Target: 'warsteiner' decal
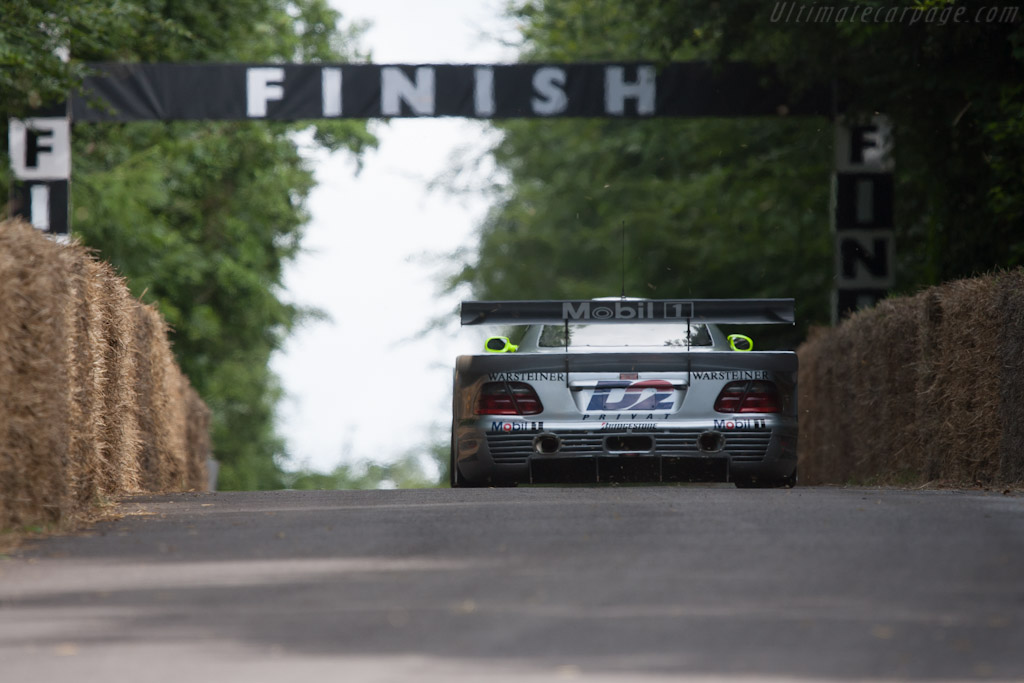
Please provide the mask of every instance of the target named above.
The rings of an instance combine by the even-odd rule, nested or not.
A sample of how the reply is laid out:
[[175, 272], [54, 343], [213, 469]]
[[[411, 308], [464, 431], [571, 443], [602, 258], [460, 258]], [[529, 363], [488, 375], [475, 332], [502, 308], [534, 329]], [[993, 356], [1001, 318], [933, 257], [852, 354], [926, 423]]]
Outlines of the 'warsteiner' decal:
[[714, 428], [718, 430], [764, 430], [768, 429], [765, 419], [736, 419], [724, 420], [714, 419]]
[[566, 382], [566, 373], [530, 372], [523, 373], [515, 372], [493, 372], [488, 375], [490, 381], [551, 381]]
[[693, 317], [693, 301], [660, 301], [640, 302], [618, 301], [605, 303], [585, 302], [564, 302], [562, 308], [562, 316], [566, 321], [589, 320], [685, 320]]
[[490, 429], [491, 432], [500, 433], [524, 432], [539, 431], [543, 430], [544, 421], [532, 422], [502, 422], [497, 421], [491, 422]]
[[692, 379], [701, 380], [764, 380], [769, 379], [769, 373], [766, 371], [709, 371], [705, 372], [691, 372]]
[[624, 387], [621, 381], [598, 381], [586, 411], [673, 411], [675, 407], [675, 392], [671, 383], [665, 380], [641, 380]]

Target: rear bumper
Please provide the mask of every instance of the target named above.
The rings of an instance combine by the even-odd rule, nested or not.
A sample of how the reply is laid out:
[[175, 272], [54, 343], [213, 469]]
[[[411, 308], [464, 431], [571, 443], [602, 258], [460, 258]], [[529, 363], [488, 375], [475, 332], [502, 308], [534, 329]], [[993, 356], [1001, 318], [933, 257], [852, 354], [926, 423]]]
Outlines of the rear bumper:
[[537, 456], [528, 461], [528, 481], [520, 483], [657, 483], [712, 482], [729, 481], [729, 457], [643, 456], [547, 457]]
[[[750, 477], [772, 479], [791, 476], [796, 469], [797, 425], [775, 423], [771, 429], [720, 433], [723, 438], [721, 451], [705, 452], [698, 445], [699, 436], [715, 429], [710, 424], [707, 429], [692, 426], [683, 429], [631, 432], [614, 432], [573, 430], [544, 432], [559, 438], [558, 451], [551, 453], [538, 453], [535, 444], [538, 432], [486, 434], [476, 429], [463, 430], [456, 436], [457, 462], [462, 477], [475, 484], [533, 483], [692, 482], [727, 482]], [[624, 437], [639, 450], [633, 453], [609, 452], [623, 442]]]

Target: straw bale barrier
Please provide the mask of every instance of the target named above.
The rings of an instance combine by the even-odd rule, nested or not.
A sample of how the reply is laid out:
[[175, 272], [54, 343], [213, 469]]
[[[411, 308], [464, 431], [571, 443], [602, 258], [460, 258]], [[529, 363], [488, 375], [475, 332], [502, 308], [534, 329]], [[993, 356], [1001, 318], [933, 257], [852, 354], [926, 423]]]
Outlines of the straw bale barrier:
[[167, 339], [167, 326], [156, 310], [133, 299], [122, 279], [80, 245], [59, 245], [21, 221], [0, 221], [0, 529], [40, 525], [61, 525], [89, 509], [93, 504], [125, 493], [202, 489], [206, 488], [206, 462], [210, 452], [208, 409], [177, 367]]
[[930, 482], [966, 485], [1024, 485], [1024, 269], [953, 282], [908, 297], [885, 300], [873, 308], [857, 313], [834, 329], [815, 329], [799, 349], [800, 479], [807, 483], [858, 483], [918, 485]]

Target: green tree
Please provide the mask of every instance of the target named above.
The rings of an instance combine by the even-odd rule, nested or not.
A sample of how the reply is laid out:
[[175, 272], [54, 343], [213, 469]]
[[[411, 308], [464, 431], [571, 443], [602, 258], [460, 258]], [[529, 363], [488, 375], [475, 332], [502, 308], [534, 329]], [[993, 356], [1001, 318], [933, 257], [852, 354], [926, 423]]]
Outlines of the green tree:
[[[442, 469], [440, 477], [435, 477], [428, 473], [418, 448], [406, 452], [393, 462], [379, 462], [366, 459], [359, 459], [353, 462], [340, 464], [328, 473], [319, 472], [306, 467], [285, 474], [284, 480], [287, 487], [302, 490], [334, 490], [396, 488], [436, 488], [448, 481], [446, 469]], [[431, 446], [428, 456], [431, 461], [437, 460], [436, 451], [443, 446], [444, 453], [444, 468], [447, 468], [448, 446], [447, 441], [443, 444], [436, 443]]]
[[[618, 294], [623, 284], [621, 231], [625, 230], [625, 287], [627, 295], [673, 297], [796, 296], [801, 321], [822, 320], [829, 314], [828, 281], [831, 275], [831, 240], [828, 230], [828, 195], [832, 134], [826, 120], [761, 118], [722, 120], [536, 120], [500, 122], [502, 137], [492, 152], [502, 173], [491, 190], [496, 202], [481, 228], [478, 250], [451, 281], [470, 284], [479, 298], [585, 297]], [[525, 60], [582, 60], [691, 59], [703, 55], [695, 45], [685, 45], [665, 56], [647, 38], [628, 3], [603, 0], [598, 8], [580, 0], [522, 4], [515, 13], [523, 28]]]
[[[1024, 3], [1018, 1], [993, 4], [933, 0], [893, 4], [884, 1], [827, 3], [836, 9], [828, 21], [786, 21], [773, 14], [775, 3], [742, 0], [726, 3], [703, 0], [681, 3], [664, 0], [640, 0], [630, 3], [636, 25], [644, 27], [645, 40], [660, 46], [662, 57], [685, 45], [695, 44], [716, 60], [735, 59], [775, 65], [795, 88], [814, 82], [834, 82], [849, 112], [858, 115], [882, 110], [894, 120], [897, 193], [896, 220], [900, 286], [904, 290], [1024, 262], [1024, 235], [1020, 232], [1024, 138], [1020, 123], [1024, 102]], [[886, 21], [853, 20], [868, 10]], [[846, 10], [846, 20], [838, 20], [838, 11]]]
[[164, 40], [185, 43], [184, 26], [139, 3], [110, 0], [1, 0], [0, 5], [0, 111], [5, 122], [8, 116], [24, 116], [34, 109], [62, 101], [70, 90], [80, 83], [87, 70], [80, 59], [63, 61], [59, 52], [74, 46], [77, 52], [116, 54], [125, 46], [141, 39], [139, 29], [147, 25], [149, 36], [164, 36]]
[[[626, 285], [628, 294], [674, 296], [796, 296], [798, 305], [797, 339], [807, 324], [827, 322], [833, 265], [828, 209], [832, 151], [832, 123], [824, 119], [513, 121], [498, 124], [503, 136], [493, 151], [500, 172], [490, 188], [495, 202], [480, 231], [479, 245], [449, 282], [470, 284], [479, 298], [615, 295], [620, 289], [620, 225], [627, 229]], [[909, 14], [903, 23], [787, 22], [772, 17], [776, 4], [755, 0], [630, 0], [540, 0], [514, 3], [510, 11], [522, 29], [522, 60], [670, 60], [743, 61], [772, 66], [795, 93], [817, 83], [833, 83], [851, 116], [883, 111], [894, 119], [896, 144], [898, 289], [905, 290], [1002, 266], [1020, 265], [1024, 253], [1024, 189], [1019, 181], [1024, 167], [1024, 89], [1021, 84], [1023, 10], [1020, 2], [1006, 4], [1008, 22], [939, 23], [939, 12], [953, 8], [975, 13], [978, 3], [928, 2], [896, 6]], [[825, 3], [835, 11], [892, 9], [893, 4], [880, 2]], [[788, 3], [815, 9], [816, 3]]]

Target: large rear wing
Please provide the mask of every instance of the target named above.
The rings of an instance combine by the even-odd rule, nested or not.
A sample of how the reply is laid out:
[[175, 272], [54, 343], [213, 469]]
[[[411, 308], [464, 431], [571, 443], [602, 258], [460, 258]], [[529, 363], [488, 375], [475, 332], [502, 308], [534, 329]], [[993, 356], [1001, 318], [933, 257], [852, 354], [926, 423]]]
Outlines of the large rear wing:
[[680, 323], [791, 324], [795, 323], [794, 298], [780, 299], [698, 299], [676, 300], [622, 299], [524, 301], [466, 301], [461, 304], [461, 325], [492, 324], [585, 323], [625, 323], [648, 322]]

